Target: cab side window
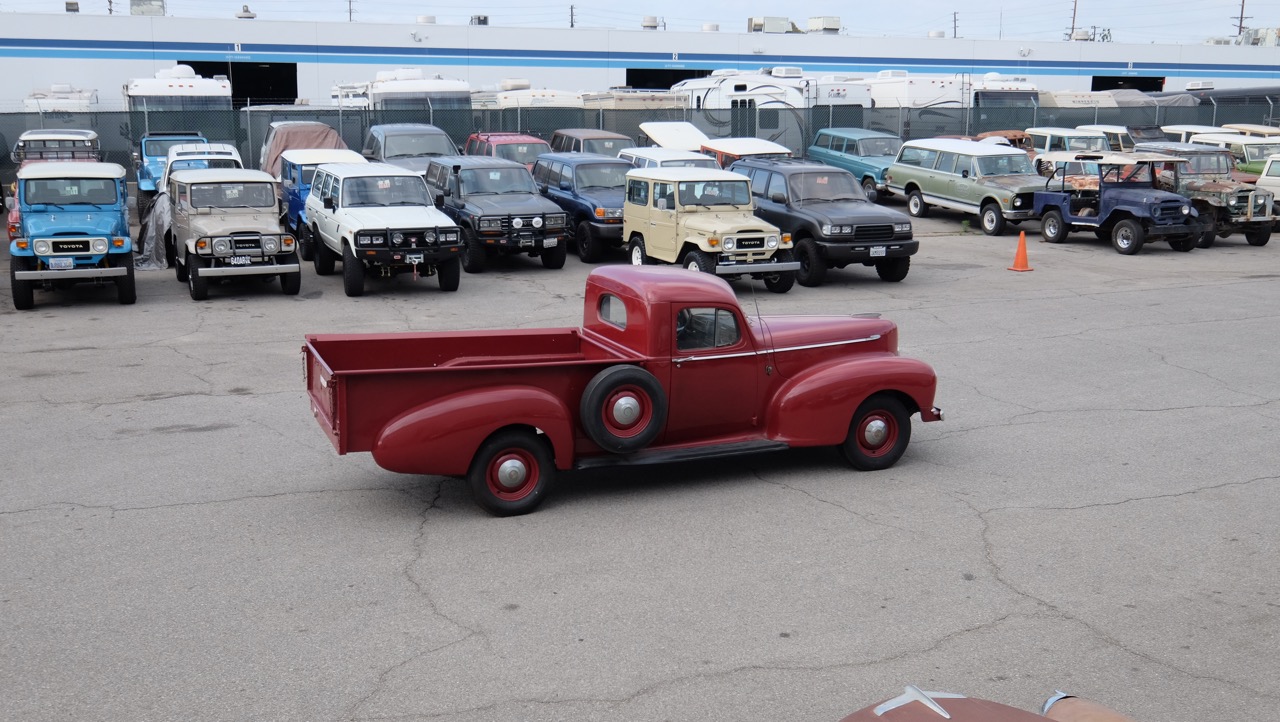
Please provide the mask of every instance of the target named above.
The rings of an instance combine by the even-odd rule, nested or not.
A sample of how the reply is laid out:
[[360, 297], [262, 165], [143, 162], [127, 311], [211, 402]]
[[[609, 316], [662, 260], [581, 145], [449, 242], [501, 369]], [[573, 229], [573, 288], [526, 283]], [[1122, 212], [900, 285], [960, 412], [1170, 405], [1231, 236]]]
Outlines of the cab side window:
[[767, 185], [768, 185], [770, 173], [762, 169], [756, 169], [750, 172], [751, 184], [751, 190], [753, 195], [763, 197]]
[[670, 210], [675, 210], [675, 188], [673, 183], [654, 183], [653, 198], [653, 204], [654, 208]]
[[637, 205], [644, 206], [648, 205], [649, 191], [649, 183], [643, 180], [637, 179], [628, 179], [627, 202]]
[[819, 134], [815, 142], [816, 147], [827, 149], [831, 149], [832, 143], [832, 137], [830, 134], [820, 133]]
[[707, 307], [690, 307], [679, 310], [676, 317], [676, 348], [680, 351], [690, 351], [723, 348], [733, 346], [739, 342], [741, 335], [735, 315], [730, 310]]
[[956, 154], [951, 152], [941, 152], [939, 156], [935, 170], [946, 173], [958, 172], [955, 167], [956, 163]]
[[784, 198], [784, 203], [787, 196], [787, 187], [785, 177], [779, 173], [769, 173], [770, 178], [766, 198], [772, 200], [775, 194], [779, 194]]

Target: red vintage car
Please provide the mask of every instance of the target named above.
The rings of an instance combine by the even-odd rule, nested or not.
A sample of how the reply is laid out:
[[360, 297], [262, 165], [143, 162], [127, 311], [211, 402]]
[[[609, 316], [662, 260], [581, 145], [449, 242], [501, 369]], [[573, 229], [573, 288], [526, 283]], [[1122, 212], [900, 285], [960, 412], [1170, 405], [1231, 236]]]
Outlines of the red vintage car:
[[1049, 698], [1039, 715], [994, 702], [952, 693], [924, 691], [914, 686], [907, 686], [901, 695], [867, 707], [844, 717], [840, 722], [938, 722], [944, 720], [955, 722], [1044, 722], [1049, 719], [1058, 722], [1134, 722], [1130, 718], [1097, 703], [1061, 693]]
[[617, 464], [637, 465], [823, 445], [838, 446], [853, 468], [874, 471], [892, 466], [908, 447], [913, 413], [930, 422], [943, 419], [933, 404], [937, 377], [926, 363], [897, 355], [897, 326], [888, 320], [847, 316], [748, 316], [724, 279], [676, 268], [613, 266], [595, 269], [587, 280], [582, 328], [307, 336], [304, 351], [306, 382], [314, 415], [340, 454], [369, 450], [380, 467], [401, 473], [466, 476], [479, 505], [498, 516], [527, 513], [543, 500], [557, 471]]

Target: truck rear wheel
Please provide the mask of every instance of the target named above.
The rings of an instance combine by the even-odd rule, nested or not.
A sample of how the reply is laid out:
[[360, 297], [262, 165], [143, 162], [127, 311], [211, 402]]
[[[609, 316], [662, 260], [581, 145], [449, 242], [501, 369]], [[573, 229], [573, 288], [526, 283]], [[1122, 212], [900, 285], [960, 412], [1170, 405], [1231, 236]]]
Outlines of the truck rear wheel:
[[358, 297], [364, 295], [365, 285], [365, 270], [363, 262], [356, 258], [350, 245], [343, 243], [343, 272], [344, 292], [349, 297]]
[[1111, 237], [1112, 245], [1118, 253], [1125, 255], [1133, 255], [1140, 251], [1145, 241], [1145, 232], [1142, 226], [1138, 221], [1131, 219], [1123, 219], [1112, 228]]
[[653, 442], [664, 427], [668, 409], [668, 403], [662, 386], [654, 376], [644, 369], [631, 365], [616, 365], [605, 368], [594, 376], [585, 388], [580, 404], [580, 416], [586, 435], [605, 450], [616, 453], [626, 453], [638, 450]]
[[876, 394], [863, 402], [854, 413], [846, 439], [839, 448], [850, 465], [859, 470], [869, 471], [886, 469], [894, 465], [906, 450], [911, 437], [911, 421], [909, 412], [898, 399], [886, 394]]
[[16, 280], [16, 272], [32, 270], [32, 259], [22, 256], [11, 256], [10, 263], [11, 286], [13, 303], [16, 310], [31, 310], [34, 306], [34, 281]]
[[874, 203], [879, 201], [878, 193], [875, 180], [869, 177], [862, 179], [862, 187], [867, 200]]
[[532, 432], [513, 429], [499, 432], [486, 441], [476, 453], [468, 473], [468, 480], [476, 503], [492, 514], [498, 516], [512, 516], [531, 512], [542, 502], [555, 471], [554, 462], [549, 448], [542, 438]]
[[137, 298], [136, 289], [134, 259], [132, 253], [121, 253], [111, 256], [111, 266], [116, 267], [122, 267], [126, 269], [126, 275], [113, 278], [117, 291], [118, 303], [125, 305], [135, 304]]
[[922, 195], [919, 190], [913, 189], [908, 194], [907, 204], [908, 212], [912, 217], [921, 218], [927, 217], [929, 213], [929, 206], [925, 202]]

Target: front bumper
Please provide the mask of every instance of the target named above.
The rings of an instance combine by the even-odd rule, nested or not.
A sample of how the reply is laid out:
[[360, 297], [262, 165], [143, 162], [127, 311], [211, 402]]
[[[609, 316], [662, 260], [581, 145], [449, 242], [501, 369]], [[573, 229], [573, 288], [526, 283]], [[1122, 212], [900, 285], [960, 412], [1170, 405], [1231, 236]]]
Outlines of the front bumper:
[[1197, 218], [1186, 223], [1180, 224], [1150, 224], [1145, 227], [1145, 233], [1148, 238], [1172, 236], [1199, 235], [1211, 229], [1213, 225], [1211, 221], [1202, 221]]
[[[264, 260], [256, 258], [252, 263], [243, 265], [213, 265], [201, 268], [199, 272], [199, 276], [210, 277], [221, 277], [267, 275], [275, 275], [300, 272], [301, 266], [297, 263], [277, 263], [274, 257]], [[225, 262], [223, 258], [210, 256], [197, 256], [205, 261], [215, 260], [221, 262]]]
[[613, 223], [591, 222], [590, 224], [593, 233], [597, 239], [608, 241], [621, 241], [623, 234], [623, 223]]
[[[389, 249], [383, 248], [363, 248], [357, 247], [354, 252], [357, 258], [373, 265], [422, 264], [435, 264], [457, 256], [462, 251], [464, 244], [459, 241], [430, 247]], [[413, 256], [421, 260], [410, 261]]]
[[784, 262], [775, 260], [772, 256], [768, 259], [748, 262], [730, 260], [720, 256], [715, 267], [715, 275], [732, 275], [792, 272], [800, 270], [801, 264], [797, 261]]
[[15, 279], [27, 281], [43, 280], [78, 279], [89, 278], [123, 276], [127, 275], [128, 271], [127, 267], [81, 267], [62, 270], [51, 270], [17, 271], [13, 273]]
[[[872, 262], [881, 258], [896, 258], [914, 255], [918, 251], [919, 241], [911, 239], [876, 242], [840, 242], [828, 240], [819, 240], [818, 245], [825, 260], [838, 264]], [[873, 256], [872, 249], [883, 249]]]
[[1039, 218], [1033, 206], [1023, 210], [1008, 210], [1002, 209], [1002, 215], [1007, 220], [1029, 220]]
[[524, 252], [537, 253], [546, 248], [554, 248], [562, 242], [562, 233], [558, 230], [543, 233], [531, 234], [507, 234], [499, 235], [495, 234], [487, 235], [483, 231], [479, 236], [480, 243], [486, 247], [492, 247], [511, 252]]

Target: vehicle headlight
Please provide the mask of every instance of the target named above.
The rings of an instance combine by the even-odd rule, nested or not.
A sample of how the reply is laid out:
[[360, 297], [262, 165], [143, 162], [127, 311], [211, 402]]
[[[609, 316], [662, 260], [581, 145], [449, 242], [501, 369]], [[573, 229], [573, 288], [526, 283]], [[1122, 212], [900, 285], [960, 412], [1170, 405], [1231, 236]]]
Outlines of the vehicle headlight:
[[1189, 205], [1184, 204], [1181, 208], [1182, 215], [1190, 215], [1191, 209]]
[[51, 253], [51, 245], [49, 241], [39, 240], [34, 242], [34, 250], [36, 254], [43, 255]]
[[478, 219], [478, 226], [480, 230], [501, 230], [502, 224], [502, 218], [482, 218], [484, 217]]
[[1235, 196], [1231, 196], [1228, 200], [1228, 204], [1232, 206], [1236, 205], [1239, 199]]
[[366, 234], [357, 235], [357, 245], [363, 246], [380, 245], [386, 242], [386, 235], [381, 233], [370, 233]]
[[109, 247], [106, 239], [94, 239], [91, 244], [92, 253], [99, 254], [106, 253]]
[[778, 236], [774, 235], [769, 235], [766, 240], [766, 246], [769, 248], [775, 248], [778, 246], [779, 242]]
[[840, 232], [846, 234], [853, 233], [854, 227], [850, 225], [840, 226]]
[[280, 245], [279, 238], [275, 236], [264, 236], [262, 239], [262, 245], [264, 253], [271, 254], [276, 253], [279, 249]]
[[736, 244], [734, 237], [725, 237], [722, 241], [722, 248], [727, 251], [733, 250]]
[[605, 218], [621, 218], [623, 215], [623, 211], [622, 207], [617, 209], [605, 209]]
[[511, 223], [512, 227], [516, 229], [522, 228], [524, 224], [523, 219], [519, 218], [514, 218]]
[[457, 242], [459, 239], [459, 233], [456, 231], [452, 231], [448, 233], [442, 233], [440, 236], [441, 240], [447, 242]]
[[391, 239], [393, 245], [398, 246], [402, 245], [404, 241], [404, 236], [402, 232], [397, 231], [392, 234]]
[[212, 246], [214, 253], [221, 255], [229, 254], [231, 249], [231, 239], [226, 237], [223, 237], [214, 239]]
[[567, 218], [565, 214], [551, 214], [546, 216], [546, 225], [550, 228], [555, 228], [562, 227], [566, 224]]
[[1023, 199], [1020, 197], [1015, 197], [1013, 203], [1014, 208], [1021, 207], [1023, 204]]
[[428, 231], [424, 233], [424, 241], [429, 244], [434, 244], [437, 240], [437, 235], [435, 231]]
[[830, 235], [835, 232], [837, 227], [835, 227], [829, 224], [825, 224], [821, 226], [821, 232], [825, 235]]
[[541, 228], [543, 225], [543, 219], [540, 217], [536, 217], [532, 219], [532, 226], [535, 228]]
[[894, 229], [895, 233], [904, 233], [911, 232], [912, 228], [911, 223], [907, 222], [908, 223], [894, 223]]

